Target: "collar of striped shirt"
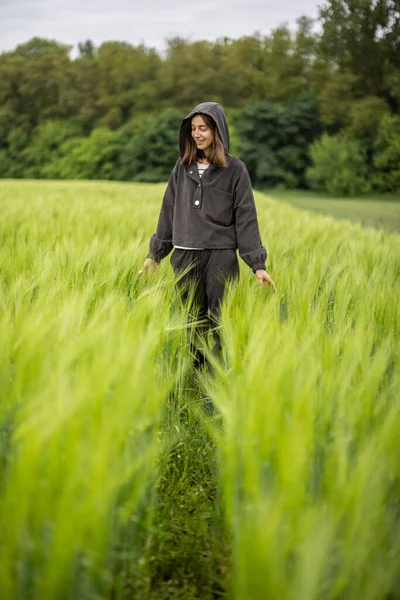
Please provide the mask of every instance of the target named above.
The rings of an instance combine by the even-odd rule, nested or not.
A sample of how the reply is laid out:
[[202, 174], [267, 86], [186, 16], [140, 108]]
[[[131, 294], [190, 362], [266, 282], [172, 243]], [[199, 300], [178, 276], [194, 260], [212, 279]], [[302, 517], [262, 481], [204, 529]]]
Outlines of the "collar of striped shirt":
[[199, 176], [201, 177], [204, 172], [208, 167], [210, 165], [208, 165], [201, 163], [197, 162], [198, 172], [199, 170]]

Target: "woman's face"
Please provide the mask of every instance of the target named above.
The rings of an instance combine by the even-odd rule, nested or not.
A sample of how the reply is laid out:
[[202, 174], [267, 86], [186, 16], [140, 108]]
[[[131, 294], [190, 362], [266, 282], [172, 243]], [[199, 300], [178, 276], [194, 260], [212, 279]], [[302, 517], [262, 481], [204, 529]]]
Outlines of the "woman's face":
[[206, 123], [201, 115], [197, 115], [192, 118], [191, 123], [191, 133], [192, 137], [196, 144], [198, 149], [205, 151], [211, 147], [213, 143], [214, 139], [214, 134], [212, 129]]

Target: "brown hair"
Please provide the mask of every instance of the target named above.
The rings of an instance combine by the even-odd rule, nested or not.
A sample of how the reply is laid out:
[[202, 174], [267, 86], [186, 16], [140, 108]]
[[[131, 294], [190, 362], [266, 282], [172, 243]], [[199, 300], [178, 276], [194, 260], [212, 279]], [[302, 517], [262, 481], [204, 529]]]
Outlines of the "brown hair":
[[209, 162], [214, 165], [220, 167], [227, 167], [226, 152], [217, 127], [213, 119], [208, 115], [201, 113], [192, 114], [192, 117], [186, 121], [183, 127], [184, 145], [185, 143], [184, 152], [180, 162], [184, 165], [196, 164], [197, 159], [206, 156], [202, 150], [198, 150], [196, 144], [192, 138], [191, 125], [192, 118], [199, 115], [203, 118], [208, 127], [213, 131], [214, 137], [213, 143], [209, 151], [208, 158]]

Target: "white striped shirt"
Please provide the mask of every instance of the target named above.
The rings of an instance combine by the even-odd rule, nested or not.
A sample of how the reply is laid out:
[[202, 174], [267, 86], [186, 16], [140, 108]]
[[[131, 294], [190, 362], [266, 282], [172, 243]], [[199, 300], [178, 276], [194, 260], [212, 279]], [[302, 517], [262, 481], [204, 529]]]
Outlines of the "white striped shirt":
[[208, 164], [204, 164], [199, 162], [197, 162], [197, 166], [200, 178], [201, 178], [204, 172], [208, 167], [209, 166]]

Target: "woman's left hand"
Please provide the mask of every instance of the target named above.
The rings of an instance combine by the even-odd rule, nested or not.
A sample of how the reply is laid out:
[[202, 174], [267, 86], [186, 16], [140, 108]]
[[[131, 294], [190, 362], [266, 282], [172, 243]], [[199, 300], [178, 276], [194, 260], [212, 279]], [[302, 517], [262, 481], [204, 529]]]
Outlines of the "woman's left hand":
[[264, 270], [260, 269], [255, 272], [255, 273], [257, 277], [260, 288], [262, 288], [263, 287], [265, 282], [267, 282], [269, 286], [274, 292], [275, 294], [276, 290], [275, 282], [271, 279], [270, 275]]

